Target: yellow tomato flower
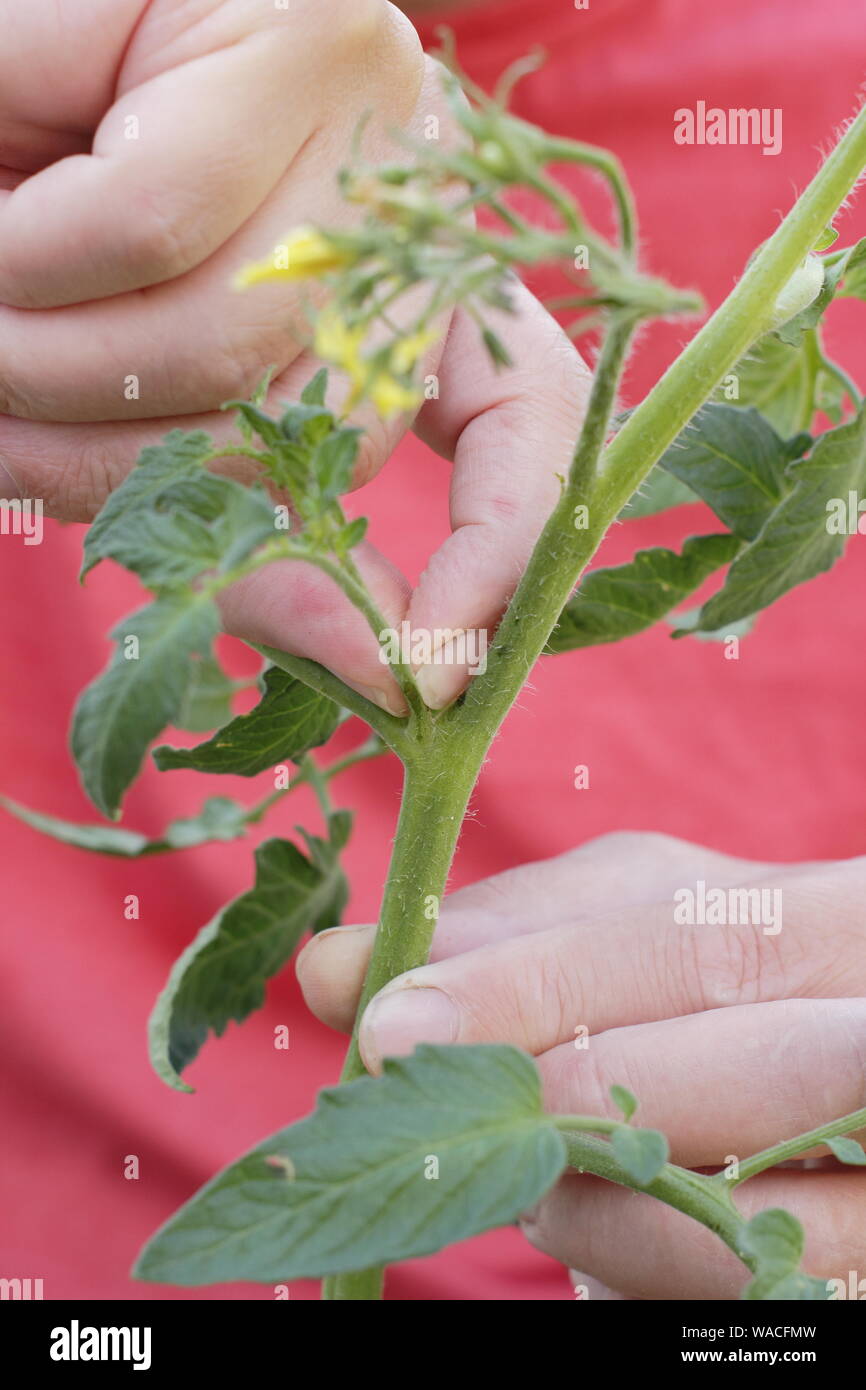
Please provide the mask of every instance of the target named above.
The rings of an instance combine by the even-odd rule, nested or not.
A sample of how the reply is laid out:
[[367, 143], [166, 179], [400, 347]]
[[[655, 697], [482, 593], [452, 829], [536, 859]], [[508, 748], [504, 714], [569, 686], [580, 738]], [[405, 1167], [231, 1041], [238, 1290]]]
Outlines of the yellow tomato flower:
[[388, 419], [397, 414], [414, 409], [423, 401], [423, 393], [416, 389], [408, 388], [387, 372], [380, 372], [375, 376], [366, 393], [380, 417]]
[[341, 316], [335, 310], [325, 310], [317, 319], [314, 346], [316, 354], [322, 359], [342, 368], [356, 383], [364, 376], [364, 366], [360, 352], [365, 335], [364, 327], [349, 327]]
[[304, 226], [295, 230], [283, 243], [276, 247], [272, 256], [245, 266], [236, 275], [234, 283], [236, 288], [243, 289], [262, 282], [273, 281], [293, 281], [320, 276], [326, 272], [339, 269], [351, 263], [353, 257], [350, 251], [338, 247], [314, 227]]
[[401, 375], [410, 372], [419, 359], [430, 346], [437, 341], [439, 335], [436, 331], [427, 329], [418, 331], [399, 340], [391, 351], [391, 364], [395, 373]]

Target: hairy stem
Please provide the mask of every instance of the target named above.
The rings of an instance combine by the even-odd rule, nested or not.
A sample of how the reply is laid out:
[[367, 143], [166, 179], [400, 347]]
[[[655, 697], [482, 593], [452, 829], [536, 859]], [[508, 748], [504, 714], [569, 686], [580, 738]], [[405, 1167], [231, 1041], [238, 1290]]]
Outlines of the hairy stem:
[[[452, 758], [449, 740], [440, 740], [437, 747], [431, 744], [407, 761], [399, 822], [372, 955], [356, 1017], [355, 1028], [340, 1080], [348, 1083], [366, 1073], [357, 1042], [360, 1021], [369, 1000], [392, 979], [426, 962], [459, 832], [483, 756]], [[323, 1285], [323, 1297], [329, 1300], [368, 1300], [381, 1297], [382, 1275], [381, 1269], [330, 1277]]]

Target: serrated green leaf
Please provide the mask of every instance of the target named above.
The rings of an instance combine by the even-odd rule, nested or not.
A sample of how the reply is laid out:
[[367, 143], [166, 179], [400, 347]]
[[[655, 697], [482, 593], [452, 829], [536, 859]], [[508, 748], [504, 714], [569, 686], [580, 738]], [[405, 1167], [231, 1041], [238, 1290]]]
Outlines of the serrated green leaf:
[[111, 634], [119, 646], [107, 670], [80, 695], [72, 721], [71, 746], [86, 793], [103, 814], [116, 820], [123, 796], [139, 770], [149, 743], [178, 716], [190, 678], [191, 657], [208, 653], [219, 626], [219, 616], [214, 601], [200, 594], [189, 593], [163, 597], [125, 619]]
[[360, 517], [348, 523], [334, 540], [334, 548], [339, 555], [344, 556], [364, 539], [368, 525], [368, 518]]
[[274, 508], [261, 486], [245, 487], [231, 479], [209, 472], [203, 465], [214, 449], [209, 437], [201, 434], [184, 435], [177, 431], [160, 447], [144, 450], [139, 461], [120, 488], [111, 494], [86, 537], [84, 575], [98, 560], [112, 559], [137, 575], [147, 587], [157, 592], [183, 587], [205, 571], [229, 571], [274, 535]]
[[325, 406], [329, 373], [327, 367], [322, 367], [315, 374], [301, 393], [301, 402], [306, 405]]
[[328, 820], [329, 842], [338, 851], [343, 849], [350, 838], [354, 818], [352, 811], [341, 809], [332, 813]]
[[837, 1160], [847, 1165], [860, 1166], [866, 1166], [866, 1152], [861, 1144], [852, 1138], [842, 1137], [836, 1137], [825, 1141]]
[[275, 512], [267, 495], [260, 486], [245, 487], [229, 479], [203, 473], [193, 481], [185, 478], [163, 489], [148, 508], [141, 508], [128, 515], [123, 525], [117, 524], [102, 542], [103, 558], [112, 558], [139, 577], [148, 588], [158, 591], [182, 587], [207, 571], [228, 572], [246, 559], [254, 550], [275, 536]]
[[645, 1187], [656, 1178], [668, 1161], [669, 1147], [666, 1137], [657, 1130], [622, 1127], [613, 1132], [611, 1140], [614, 1155], [634, 1180]]
[[699, 606], [688, 610], [668, 616], [666, 620], [673, 630], [671, 635], [676, 638], [692, 636], [701, 641], [714, 642], [726, 642], [733, 638], [743, 638], [753, 631], [757, 621], [754, 615], [713, 631], [702, 631], [696, 627], [702, 608]]
[[150, 842], [146, 835], [114, 826], [76, 824], [35, 811], [3, 796], [0, 802], [10, 813], [39, 832], [59, 841], [75, 847], [105, 854], [134, 858], [145, 853]]
[[209, 842], [234, 840], [246, 833], [248, 808], [224, 796], [206, 799], [200, 812], [194, 817], [178, 819], [169, 825], [161, 839], [152, 843], [148, 852], [156, 852], [163, 847], [176, 850], [194, 847]]
[[210, 1031], [220, 1037], [232, 1019], [239, 1023], [262, 1004], [266, 982], [286, 963], [304, 932], [337, 925], [346, 900], [346, 883], [334, 845], [315, 839], [315, 863], [288, 841], [272, 838], [257, 849], [255, 886], [228, 905], [204, 928], [177, 961], [156, 1004], [149, 1023], [150, 1058], [155, 1071], [169, 1085], [178, 1090], [191, 1090], [180, 1078], [180, 1072], [196, 1057]]
[[232, 718], [231, 702], [235, 692], [248, 683], [234, 681], [227, 676], [213, 654], [209, 653], [191, 663], [190, 680], [174, 727], [188, 732], [203, 733], [222, 727]]
[[[813, 391], [812, 372], [803, 344], [791, 347], [770, 333], [757, 342], [731, 372], [737, 382], [737, 407], [755, 406], [783, 438], [787, 438], [797, 429], [809, 406]], [[724, 387], [718, 398], [727, 400]]]
[[700, 500], [692, 489], [670, 473], [656, 465], [651, 471], [641, 486], [619, 514], [619, 520], [635, 520], [654, 515], [680, 505], [696, 503]]
[[213, 440], [203, 432], [186, 433], [175, 429], [158, 445], [144, 449], [138, 462], [121, 485], [110, 493], [102, 509], [89, 528], [84, 541], [84, 558], [80, 576], [82, 580], [97, 563], [112, 556], [114, 537], [126, 532], [134, 516], [148, 510], [156, 499], [167, 487], [185, 477], [204, 475], [204, 464], [213, 453]]
[[757, 537], [732, 563], [722, 590], [703, 607], [699, 624], [700, 630], [715, 630], [759, 612], [794, 587], [829, 569], [844, 551], [846, 537], [829, 532], [827, 503], [847, 498], [850, 490], [862, 496], [866, 481], [866, 409], [852, 421], [821, 436], [810, 456], [789, 465], [790, 492], [771, 514]]
[[12, 814], [41, 833], [73, 847], [104, 854], [130, 858], [137, 858], [172, 850], [193, 847], [207, 842], [232, 840], [246, 833], [246, 808], [226, 798], [208, 798], [197, 816], [173, 821], [161, 836], [151, 840], [143, 834], [114, 826], [93, 825], [70, 822], [34, 811], [9, 799], [0, 797], [0, 803]]
[[326, 438], [335, 430], [335, 420], [333, 414], [323, 405], [311, 403], [307, 404], [289, 404], [284, 410], [279, 422], [280, 429], [285, 439], [290, 443], [309, 451]]
[[556, 653], [601, 643], [616, 641], [644, 630], [663, 617], [703, 583], [710, 574], [733, 559], [741, 544], [734, 536], [717, 534], [687, 539], [680, 554], [661, 548], [638, 551], [633, 561], [623, 566], [589, 572], [565, 608], [545, 650]]
[[410, 1058], [386, 1060], [384, 1075], [321, 1092], [313, 1115], [277, 1133], [210, 1182], [155, 1235], [142, 1252], [134, 1273], [139, 1279], [190, 1286], [240, 1279], [269, 1282], [343, 1272], [428, 1254], [448, 1244], [511, 1221], [551, 1188], [566, 1164], [565, 1141], [542, 1111], [539, 1075], [532, 1060], [514, 1048], [500, 1045], [450, 1046], [421, 1045]]
[[278, 424], [261, 408], [260, 404], [249, 401], [233, 399], [223, 403], [221, 409], [226, 410], [236, 410], [243, 421], [257, 433], [264, 443], [271, 449], [279, 448], [285, 441]]
[[811, 441], [808, 436], [798, 436], [793, 440], [783, 441], [756, 409], [711, 403], [701, 409], [660, 460], [659, 466], [676, 477], [707, 503], [730, 531], [747, 541], [753, 539], [788, 490], [786, 469]]
[[252, 776], [285, 761], [297, 761], [309, 750], [326, 742], [332, 735], [340, 719], [340, 708], [332, 701], [297, 680], [275, 665], [265, 672], [263, 698], [249, 714], [236, 717], [210, 740], [191, 749], [179, 749], [164, 745], [154, 750], [153, 757], [160, 771], [189, 768], [205, 772]]
[[322, 498], [332, 502], [349, 489], [362, 433], [360, 429], [343, 428], [329, 435], [316, 446], [312, 458], [312, 467]]

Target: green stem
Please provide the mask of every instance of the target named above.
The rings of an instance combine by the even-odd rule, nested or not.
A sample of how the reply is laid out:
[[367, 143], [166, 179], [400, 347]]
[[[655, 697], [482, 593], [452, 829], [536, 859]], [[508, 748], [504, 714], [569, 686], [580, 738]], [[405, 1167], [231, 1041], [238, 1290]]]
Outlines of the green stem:
[[610, 521], [617, 515], [650, 470], [727, 373], [770, 325], [776, 299], [849, 193], [866, 166], [866, 110], [864, 106], [783, 222], [754, 258], [734, 290], [682, 352], [649, 395], [630, 416], [606, 451], [604, 472], [594, 501]]
[[634, 257], [637, 241], [637, 220], [632, 196], [619, 161], [607, 151], [578, 142], [551, 140], [546, 143], [546, 154], [549, 162], [564, 162], [580, 164], [597, 170], [607, 181], [615, 201], [619, 218], [621, 250], [630, 258]]
[[[354, 1032], [340, 1080], [348, 1083], [366, 1074], [357, 1041], [360, 1023], [368, 1001], [393, 978], [426, 963], [445, 886], [465, 812], [485, 751], [477, 746], [473, 755], [464, 747], [456, 758], [448, 737], [431, 740], [429, 744], [407, 762], [399, 822], [373, 950], [357, 1012]], [[376, 1269], [328, 1278], [322, 1287], [325, 1300], [371, 1300], [381, 1297], [383, 1271]]]
[[[385, 750], [378, 736], [374, 735], [357, 749], [323, 769], [316, 769], [320, 776], [328, 781], [356, 764], [381, 756]], [[245, 817], [246, 824], [258, 824], [267, 814], [272, 807], [299, 787], [311, 781], [308, 771], [302, 765], [300, 770], [291, 778], [286, 786], [274, 791], [250, 808]]]
[[825, 1144], [828, 1139], [851, 1134], [866, 1127], [866, 1107], [790, 1139], [772, 1146], [741, 1162], [737, 1178], [727, 1178], [723, 1171], [713, 1176], [712, 1182], [732, 1188], [748, 1179], [781, 1163], [798, 1157], [813, 1148]]
[[608, 1142], [585, 1134], [565, 1133], [569, 1166], [581, 1173], [587, 1173], [646, 1194], [692, 1217], [713, 1232], [752, 1270], [754, 1264], [739, 1248], [744, 1221], [724, 1189], [713, 1186], [714, 1180], [667, 1163], [657, 1177], [647, 1185], [639, 1184], [617, 1160]]

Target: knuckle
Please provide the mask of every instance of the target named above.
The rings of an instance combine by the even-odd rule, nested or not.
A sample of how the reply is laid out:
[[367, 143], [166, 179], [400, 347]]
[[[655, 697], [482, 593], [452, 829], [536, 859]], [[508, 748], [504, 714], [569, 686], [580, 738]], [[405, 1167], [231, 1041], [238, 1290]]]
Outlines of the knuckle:
[[693, 933], [693, 946], [690, 962], [694, 977], [693, 984], [704, 1009], [754, 1003], [777, 996], [784, 987], [784, 968], [779, 952], [778, 938], [766, 937], [761, 926], [749, 922], [717, 927], [698, 926], [684, 929]]
[[135, 276], [150, 282], [174, 277], [188, 269], [191, 263], [190, 242], [177, 211], [166, 206], [158, 195], [141, 192], [137, 198], [136, 217], [125, 248], [126, 259]]

